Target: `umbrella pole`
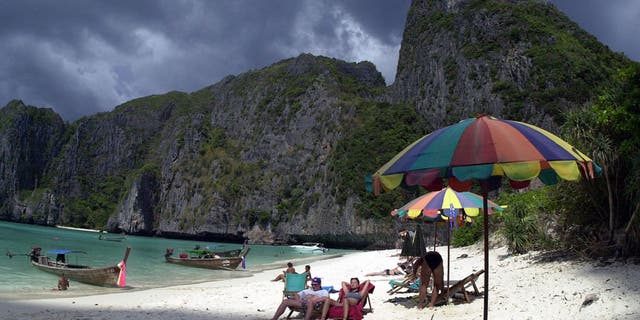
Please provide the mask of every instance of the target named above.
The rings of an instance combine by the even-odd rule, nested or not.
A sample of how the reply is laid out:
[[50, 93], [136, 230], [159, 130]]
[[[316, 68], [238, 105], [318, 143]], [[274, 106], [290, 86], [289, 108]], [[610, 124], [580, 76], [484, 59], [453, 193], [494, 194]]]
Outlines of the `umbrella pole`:
[[[448, 232], [447, 255], [447, 297], [449, 297], [450, 283], [450, 246], [451, 232], [451, 228], [449, 224], [447, 227]], [[448, 305], [448, 298], [446, 302]]]
[[481, 180], [483, 199], [483, 208], [484, 240], [484, 266], [485, 270], [484, 275], [484, 300], [483, 319], [486, 320], [488, 319], [488, 302], [489, 280], [489, 261], [488, 244], [489, 240], [488, 233], [488, 224], [489, 220], [487, 199], [488, 195], [487, 179]]
[[437, 234], [437, 223], [438, 222], [434, 221], [434, 249], [432, 250], [436, 251]]

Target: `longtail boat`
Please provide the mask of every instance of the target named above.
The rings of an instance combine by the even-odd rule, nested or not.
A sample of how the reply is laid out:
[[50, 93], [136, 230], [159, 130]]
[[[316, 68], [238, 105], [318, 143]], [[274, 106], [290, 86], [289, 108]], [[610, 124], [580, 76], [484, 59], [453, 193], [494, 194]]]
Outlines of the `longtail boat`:
[[218, 252], [210, 252], [206, 250], [200, 250], [196, 249], [187, 251], [187, 253], [182, 253], [177, 257], [173, 257], [173, 249], [169, 248], [166, 250], [165, 257], [166, 262], [171, 263], [188, 266], [211, 269], [234, 270], [241, 264], [250, 250], [250, 248], [245, 246], [245, 247], [241, 249]]
[[124, 274], [126, 271], [126, 264], [131, 248], [127, 246], [123, 260], [115, 265], [103, 267], [93, 267], [85, 265], [72, 264], [68, 263], [66, 255], [72, 253], [86, 253], [82, 251], [72, 250], [52, 250], [47, 252], [56, 255], [55, 261], [46, 255], [41, 255], [41, 248], [35, 247], [28, 256], [30, 256], [32, 265], [43, 271], [55, 274], [80, 282], [93, 285], [109, 287], [124, 286]]

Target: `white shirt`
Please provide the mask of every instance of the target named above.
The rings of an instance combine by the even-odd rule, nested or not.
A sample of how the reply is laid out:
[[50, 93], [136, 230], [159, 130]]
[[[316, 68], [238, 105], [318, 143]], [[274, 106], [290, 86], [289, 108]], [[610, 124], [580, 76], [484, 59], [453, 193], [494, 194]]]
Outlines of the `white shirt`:
[[298, 294], [300, 296], [301, 300], [305, 300], [307, 295], [312, 295], [320, 297], [329, 297], [329, 295], [328, 291], [323, 289], [319, 290], [315, 290], [315, 291], [311, 288], [300, 291]]

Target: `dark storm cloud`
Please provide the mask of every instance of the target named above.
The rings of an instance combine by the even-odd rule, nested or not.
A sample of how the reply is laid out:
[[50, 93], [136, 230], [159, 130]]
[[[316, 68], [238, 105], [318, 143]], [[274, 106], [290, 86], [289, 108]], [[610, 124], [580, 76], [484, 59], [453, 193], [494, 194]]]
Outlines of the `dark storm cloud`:
[[[215, 83], [225, 76], [263, 67], [305, 52], [358, 62], [364, 60], [372, 61], [390, 84], [394, 80], [400, 43], [410, 1], [364, 0], [235, 0], [231, 1], [167, 0], [89, 0], [29, 1], [0, 1], [0, 57], [0, 107], [15, 98], [39, 107], [52, 107], [67, 120], [114, 109], [116, 105], [138, 97], [175, 90], [190, 92]], [[628, 17], [624, 8], [637, 7], [633, 1], [614, 0], [621, 8], [609, 10], [611, 17]], [[598, 37], [617, 51], [624, 50], [607, 41], [614, 38], [626, 43], [619, 30]], [[603, 25], [602, 30], [613, 30], [611, 26], [620, 26], [624, 22]], [[568, 2], [567, 10], [586, 9]], [[558, 0], [558, 6], [564, 11], [562, 0]], [[603, 13], [590, 11], [583, 16]], [[628, 30], [621, 33], [634, 34]]]
[[638, 34], [640, 31], [640, 1], [636, 0], [611, 0], [607, 1], [599, 0], [552, 0], [551, 2], [559, 9], [565, 13], [570, 19], [577, 23], [588, 32], [595, 36], [603, 43], [609, 46], [611, 50], [618, 52], [623, 52], [626, 56], [635, 61], [640, 61], [640, 43]]

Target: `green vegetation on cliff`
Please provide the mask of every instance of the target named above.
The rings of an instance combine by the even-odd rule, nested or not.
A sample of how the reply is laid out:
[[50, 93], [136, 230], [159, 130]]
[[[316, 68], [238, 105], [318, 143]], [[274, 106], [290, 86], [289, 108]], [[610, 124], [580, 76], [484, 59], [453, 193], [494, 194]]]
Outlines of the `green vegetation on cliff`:
[[505, 82], [494, 75], [494, 91], [504, 99], [506, 107], [503, 118], [522, 119], [526, 105], [532, 105], [552, 115], [558, 123], [563, 123], [562, 114], [571, 107], [577, 107], [589, 101], [600, 91], [606, 88], [618, 69], [629, 64], [629, 60], [622, 55], [611, 51], [594, 37], [587, 33], [552, 6], [536, 2], [523, 2], [516, 4], [499, 1], [485, 1], [475, 0], [466, 9], [465, 16], [485, 16], [489, 19], [494, 19], [495, 28], [489, 31], [480, 28], [468, 30], [464, 39], [477, 39], [466, 43], [464, 53], [471, 58], [494, 56], [511, 57], [508, 51], [523, 45], [527, 46], [524, 53], [530, 60], [532, 66], [524, 83]]

